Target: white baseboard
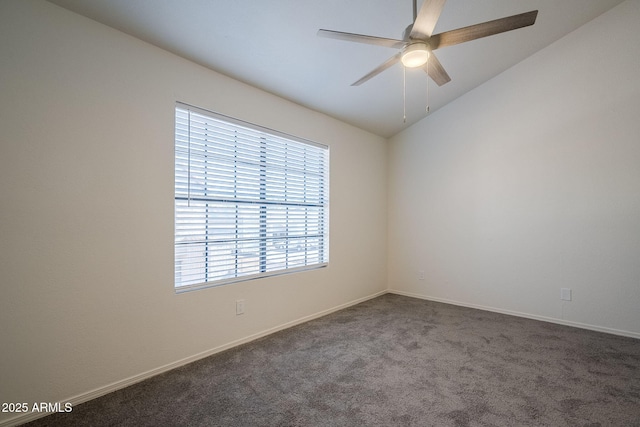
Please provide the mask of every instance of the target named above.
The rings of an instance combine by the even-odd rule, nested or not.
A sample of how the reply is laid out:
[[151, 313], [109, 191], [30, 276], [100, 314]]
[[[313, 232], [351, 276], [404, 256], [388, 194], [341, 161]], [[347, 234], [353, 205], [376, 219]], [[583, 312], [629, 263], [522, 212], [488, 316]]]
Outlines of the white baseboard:
[[[237, 346], [250, 342], [263, 337], [318, 318], [377, 297], [386, 294], [388, 290], [384, 290], [374, 294], [345, 303], [283, 324], [257, 333], [173, 362], [165, 365], [115, 382], [74, 396], [66, 399], [61, 400], [61, 402], [70, 403], [74, 406], [129, 386], [163, 373]], [[0, 427], [11, 427], [32, 421], [50, 414], [46, 412], [31, 412], [18, 415], [18, 416], [0, 421]]]
[[430, 296], [401, 291], [399, 290], [389, 289], [388, 292], [394, 294], [438, 302], [460, 306], [488, 311], [536, 320], [574, 327], [628, 337], [640, 339], [640, 333], [604, 327], [559, 319], [542, 316], [526, 313], [502, 309], [452, 300]]

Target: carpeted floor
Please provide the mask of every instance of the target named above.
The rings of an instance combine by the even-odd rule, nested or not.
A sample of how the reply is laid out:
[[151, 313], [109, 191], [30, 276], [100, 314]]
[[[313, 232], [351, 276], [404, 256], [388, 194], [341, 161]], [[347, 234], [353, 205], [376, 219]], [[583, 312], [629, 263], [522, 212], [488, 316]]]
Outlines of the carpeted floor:
[[31, 426], [400, 426], [640, 426], [640, 340], [610, 335], [478, 310], [388, 294], [344, 310], [207, 358], [73, 408], [73, 412], [56, 414], [31, 422]]

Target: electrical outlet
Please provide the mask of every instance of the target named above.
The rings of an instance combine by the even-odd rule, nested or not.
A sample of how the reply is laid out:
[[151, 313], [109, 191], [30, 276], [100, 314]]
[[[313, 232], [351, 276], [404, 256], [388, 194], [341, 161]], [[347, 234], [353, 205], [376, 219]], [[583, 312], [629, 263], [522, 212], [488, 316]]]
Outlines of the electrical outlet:
[[418, 273], [418, 279], [421, 280], [425, 280], [425, 271], [423, 270], [419, 270]]
[[571, 289], [567, 288], [561, 288], [561, 292], [560, 299], [562, 300], [571, 301], [572, 299], [571, 293]]
[[243, 299], [241, 299], [236, 301], [236, 315], [240, 315], [244, 314], [245, 310], [245, 300]]

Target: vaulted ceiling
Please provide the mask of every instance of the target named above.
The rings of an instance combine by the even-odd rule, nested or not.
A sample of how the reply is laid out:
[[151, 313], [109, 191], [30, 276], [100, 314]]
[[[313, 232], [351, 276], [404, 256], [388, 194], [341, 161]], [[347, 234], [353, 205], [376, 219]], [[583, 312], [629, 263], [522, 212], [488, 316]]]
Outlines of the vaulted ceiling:
[[403, 121], [403, 68], [397, 64], [358, 87], [350, 85], [395, 54], [396, 49], [318, 37], [319, 28], [398, 39], [413, 19], [413, 0], [53, 0], [49, 1], [112, 27], [231, 77], [382, 136], [389, 137], [426, 116], [427, 99], [431, 113], [526, 58], [618, 4], [624, 0], [447, 0], [433, 33], [439, 33], [532, 10], [539, 10], [536, 25], [436, 50], [437, 56], [452, 80], [443, 86], [436, 86], [421, 69], [406, 69], [406, 122]]

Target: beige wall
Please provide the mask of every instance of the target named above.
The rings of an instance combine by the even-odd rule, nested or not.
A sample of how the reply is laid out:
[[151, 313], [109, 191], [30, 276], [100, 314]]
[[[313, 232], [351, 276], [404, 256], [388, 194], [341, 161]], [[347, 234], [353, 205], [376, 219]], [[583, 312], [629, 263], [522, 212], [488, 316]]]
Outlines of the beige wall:
[[[162, 367], [379, 293], [386, 289], [386, 140], [233, 80], [43, 1], [13, 0], [0, 2], [0, 275], [2, 294], [0, 301], [0, 402], [55, 402], [92, 393]], [[177, 100], [331, 146], [330, 263], [328, 268], [175, 295], [173, 287], [173, 158], [174, 106]], [[246, 315], [235, 316], [235, 299], [246, 300]]]
[[[404, 131], [390, 140], [389, 199], [389, 289], [416, 296], [507, 312], [640, 337], [640, 79], [640, 46], [637, 29], [640, 24], [640, 1], [627, 1]], [[573, 290], [573, 301], [560, 301], [560, 287]], [[426, 272], [420, 281], [418, 271]]]

